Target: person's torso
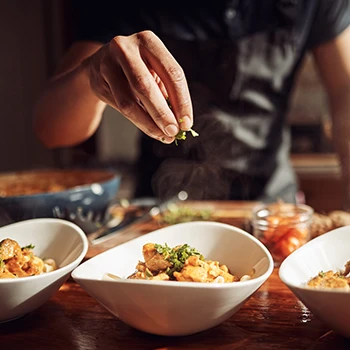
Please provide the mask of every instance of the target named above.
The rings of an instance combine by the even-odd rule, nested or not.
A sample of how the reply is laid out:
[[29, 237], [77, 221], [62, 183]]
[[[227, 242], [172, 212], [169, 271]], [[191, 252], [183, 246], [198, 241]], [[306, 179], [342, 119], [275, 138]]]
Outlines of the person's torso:
[[[109, 35], [106, 41], [117, 35], [128, 35], [144, 30], [152, 30], [159, 36], [183, 68], [188, 81], [194, 108], [194, 129], [201, 135], [195, 139], [190, 136], [178, 145], [165, 145], [143, 135], [139, 162], [140, 188], [139, 194], [145, 195], [154, 193], [159, 197], [182, 186], [195, 187], [194, 197], [227, 198], [235, 196], [250, 199], [266, 197], [276, 197], [295, 180], [288, 163], [288, 137], [285, 126], [285, 114], [295, 73], [304, 54], [316, 5], [314, 1], [268, 0], [251, 0], [219, 1], [208, 3], [179, 0], [173, 6], [157, 1], [147, 3], [135, 1], [123, 5], [122, 11], [113, 10], [119, 1], [109, 1], [111, 8], [104, 7], [103, 25], [107, 26]], [[259, 185], [252, 185], [254, 181]]]

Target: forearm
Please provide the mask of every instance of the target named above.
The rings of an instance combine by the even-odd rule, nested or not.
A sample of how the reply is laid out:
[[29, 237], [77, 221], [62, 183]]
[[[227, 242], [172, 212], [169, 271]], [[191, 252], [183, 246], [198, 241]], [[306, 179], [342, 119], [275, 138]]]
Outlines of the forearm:
[[335, 149], [338, 154], [341, 167], [343, 187], [343, 195], [344, 193], [343, 204], [345, 210], [350, 210], [350, 86], [337, 95], [331, 98], [331, 111], [333, 123], [333, 144]]
[[49, 82], [44, 93], [39, 100], [34, 111], [34, 127], [37, 135], [44, 145], [51, 148], [76, 145], [90, 137], [96, 130], [100, 122], [105, 105], [92, 91], [90, 87], [89, 79], [84, 69], [80, 65], [71, 71], [56, 78]]

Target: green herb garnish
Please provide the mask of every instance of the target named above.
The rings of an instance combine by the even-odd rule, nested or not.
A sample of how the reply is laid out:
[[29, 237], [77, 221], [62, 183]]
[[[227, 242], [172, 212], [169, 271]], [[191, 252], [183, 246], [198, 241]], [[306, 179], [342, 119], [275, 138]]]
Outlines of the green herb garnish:
[[151, 271], [147, 268], [146, 267], [145, 274], [147, 278], [149, 278], [153, 277], [153, 275]]
[[180, 207], [176, 205], [172, 205], [174, 206], [169, 207], [167, 211], [162, 215], [161, 220], [163, 223], [171, 225], [173, 224], [185, 222], [207, 220], [211, 218], [212, 214], [211, 210], [208, 209], [196, 210], [189, 207]]
[[[187, 131], [180, 130], [178, 134], [175, 137], [175, 143], [178, 147], [178, 140], [186, 140], [187, 135]], [[198, 133], [192, 129], [187, 130], [190, 132], [193, 137], [195, 137], [199, 136], [199, 133]], [[166, 100], [169, 107], [172, 111], [172, 108], [169, 97], [167, 97]], [[179, 122], [180, 124], [184, 121], [181, 119], [179, 119]]]
[[318, 276], [322, 278], [325, 277], [325, 273], [322, 271], [320, 271], [318, 275], [320, 275]]
[[28, 245], [21, 248], [23, 251], [25, 249], [32, 250], [36, 247], [32, 244], [30, 244]]
[[5, 263], [3, 259], [0, 258], [0, 268], [4, 268], [5, 267]]
[[191, 247], [187, 244], [184, 244], [178, 247], [170, 248], [166, 243], [165, 245], [155, 244], [155, 248], [158, 253], [162, 255], [164, 259], [170, 262], [172, 266], [167, 269], [166, 272], [172, 279], [173, 274], [176, 270], [177, 272], [181, 271], [187, 259], [191, 256], [198, 256], [200, 260], [204, 260], [203, 255], [196, 249]]
[[[186, 131], [180, 130], [178, 134], [175, 137], [175, 144], [178, 145], [178, 140], [186, 140], [187, 134], [186, 136], [187, 132]], [[193, 135], [191, 136], [196, 137], [200, 135], [195, 131], [192, 129], [189, 130], [189, 132]], [[181, 118], [180, 121], [181, 123]]]

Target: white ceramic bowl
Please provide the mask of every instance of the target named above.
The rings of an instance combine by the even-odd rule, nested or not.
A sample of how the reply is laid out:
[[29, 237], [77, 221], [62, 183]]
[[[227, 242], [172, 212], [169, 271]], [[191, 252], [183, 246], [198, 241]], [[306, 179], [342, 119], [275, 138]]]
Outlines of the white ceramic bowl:
[[[142, 236], [107, 251], [85, 262], [73, 271], [72, 276], [87, 292], [113, 314], [128, 325], [145, 332], [159, 335], [176, 336], [193, 334], [213, 327], [223, 322], [236, 313], [255, 291], [263, 284], [273, 271], [273, 260], [269, 252], [256, 238], [240, 229], [226, 224], [211, 222], [191, 222], [169, 226]], [[104, 274], [108, 272], [121, 277], [126, 277], [133, 273], [138, 260], [143, 260], [142, 251], [143, 245], [149, 242], [163, 244], [167, 243], [171, 247], [186, 243], [197, 249], [208, 259], [217, 260], [221, 263], [227, 265], [231, 272], [239, 276], [249, 273], [254, 266], [256, 272], [253, 279], [243, 282], [219, 284], [209, 283], [166, 281], [153, 281], [129, 279], [123, 279], [116, 281], [101, 280]]]
[[329, 232], [312, 240], [294, 252], [284, 260], [280, 267], [279, 274], [280, 278], [313, 314], [334, 330], [343, 336], [350, 337], [350, 292], [330, 290], [318, 290], [305, 287], [305, 283], [307, 283], [310, 278], [315, 276], [321, 271], [331, 270], [335, 271], [344, 269], [344, 265], [350, 258], [350, 226], [346, 226]]
[[39, 275], [14, 279], [0, 279], [0, 322], [5, 322], [18, 318], [27, 314], [41, 306], [57, 291], [69, 276], [71, 272], [82, 260], [87, 253], [88, 243], [86, 236], [78, 226], [67, 221], [58, 219], [33, 219], [16, 223], [0, 228], [0, 241], [6, 238], [10, 238], [17, 241], [21, 247], [31, 244], [35, 245], [34, 254], [40, 257], [53, 258], [59, 266], [57, 270]]

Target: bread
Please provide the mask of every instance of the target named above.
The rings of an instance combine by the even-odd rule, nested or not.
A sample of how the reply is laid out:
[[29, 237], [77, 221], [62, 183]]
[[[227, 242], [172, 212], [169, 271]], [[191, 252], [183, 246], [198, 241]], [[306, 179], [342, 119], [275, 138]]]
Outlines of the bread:
[[344, 226], [350, 225], [350, 213], [341, 210], [337, 210], [331, 212], [327, 214], [314, 213], [312, 219], [310, 228], [311, 234], [311, 238], [313, 238], [323, 234], [334, 229]]

